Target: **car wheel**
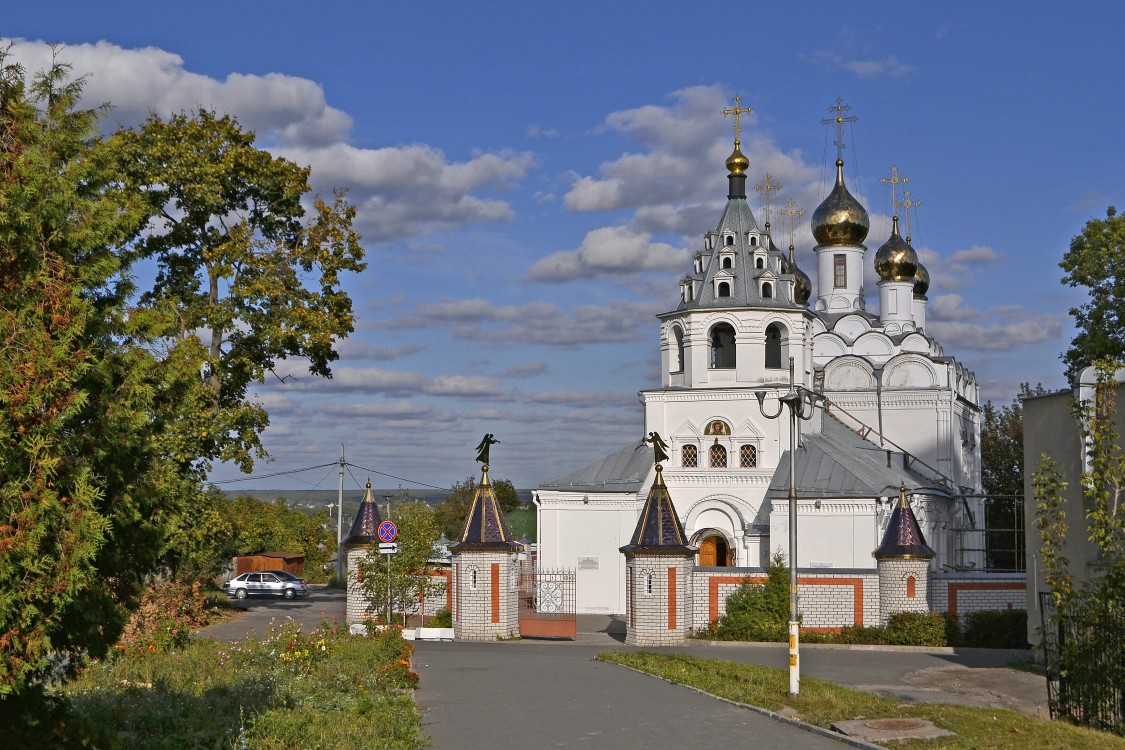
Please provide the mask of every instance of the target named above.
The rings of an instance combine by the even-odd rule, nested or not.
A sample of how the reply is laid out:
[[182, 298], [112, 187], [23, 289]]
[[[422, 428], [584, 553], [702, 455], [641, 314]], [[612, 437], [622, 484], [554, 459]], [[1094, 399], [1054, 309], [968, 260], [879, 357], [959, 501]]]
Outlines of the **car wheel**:
[[294, 599], [296, 594], [293, 589], [286, 589], [283, 595], [285, 599], [289, 600]]
[[236, 598], [241, 600], [247, 598], [247, 592], [245, 588], [238, 588], [235, 593]]

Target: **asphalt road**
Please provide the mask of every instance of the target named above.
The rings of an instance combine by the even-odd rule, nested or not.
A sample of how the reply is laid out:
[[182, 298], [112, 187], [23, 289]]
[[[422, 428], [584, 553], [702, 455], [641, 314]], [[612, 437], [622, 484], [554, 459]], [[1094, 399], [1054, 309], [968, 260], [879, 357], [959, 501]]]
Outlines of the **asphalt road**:
[[261, 638], [266, 637], [271, 622], [281, 623], [288, 618], [296, 620], [306, 632], [316, 627], [325, 619], [336, 617], [341, 624], [345, 621], [346, 599], [344, 591], [320, 585], [309, 586], [310, 595], [287, 601], [279, 596], [259, 597], [250, 597], [244, 600], [230, 599], [231, 605], [241, 613], [228, 622], [213, 625], [200, 631], [200, 636], [225, 641], [241, 640], [251, 635]]

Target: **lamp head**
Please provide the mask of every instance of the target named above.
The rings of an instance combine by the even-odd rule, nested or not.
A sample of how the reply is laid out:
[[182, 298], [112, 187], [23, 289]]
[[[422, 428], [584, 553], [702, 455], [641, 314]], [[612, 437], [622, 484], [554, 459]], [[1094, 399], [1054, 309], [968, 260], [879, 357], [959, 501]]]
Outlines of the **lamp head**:
[[753, 392], [758, 402], [760, 407], [764, 406], [764, 401], [766, 396], [766, 392], [761, 390]]

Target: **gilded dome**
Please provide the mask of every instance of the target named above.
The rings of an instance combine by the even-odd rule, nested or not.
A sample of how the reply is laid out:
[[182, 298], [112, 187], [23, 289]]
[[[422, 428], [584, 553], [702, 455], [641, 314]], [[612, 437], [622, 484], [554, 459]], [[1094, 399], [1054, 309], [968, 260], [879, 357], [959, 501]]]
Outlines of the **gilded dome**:
[[794, 247], [790, 245], [786, 271], [794, 275], [794, 299], [796, 303], [806, 307], [811, 296], [811, 279], [796, 265], [794, 258]]
[[839, 158], [836, 163], [837, 169], [836, 183], [832, 191], [814, 212], [812, 218], [812, 227], [814, 236], [820, 245], [837, 246], [847, 245], [854, 246], [861, 245], [866, 237], [870, 228], [869, 216], [865, 209], [850, 193], [844, 184], [843, 171], [843, 161]]
[[740, 141], [736, 139], [733, 152], [726, 161], [726, 167], [731, 174], [744, 174], [749, 167], [750, 163], [748, 158], [740, 151]]
[[890, 282], [915, 281], [916, 274], [920, 265], [917, 254], [913, 248], [900, 236], [898, 228], [898, 217], [894, 216], [891, 236], [877, 251], [874, 262], [876, 272], [881, 282]]
[[913, 297], [924, 300], [930, 284], [930, 275], [924, 265], [919, 260], [914, 278], [914, 282]]

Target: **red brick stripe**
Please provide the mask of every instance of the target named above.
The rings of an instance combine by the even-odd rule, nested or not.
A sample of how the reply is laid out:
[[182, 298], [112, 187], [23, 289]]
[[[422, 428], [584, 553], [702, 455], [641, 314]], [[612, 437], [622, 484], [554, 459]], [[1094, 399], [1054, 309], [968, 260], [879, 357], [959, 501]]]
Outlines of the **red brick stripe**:
[[500, 567], [498, 562], [491, 565], [491, 600], [492, 610], [491, 623], [498, 623], [500, 619]]
[[676, 630], [676, 568], [669, 566], [668, 571], [668, 630]]

